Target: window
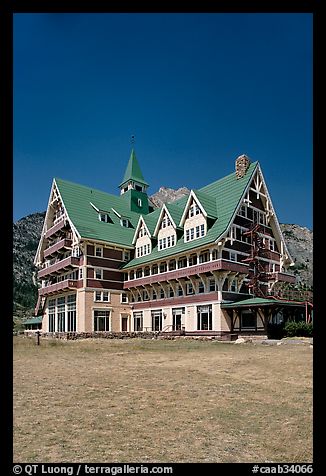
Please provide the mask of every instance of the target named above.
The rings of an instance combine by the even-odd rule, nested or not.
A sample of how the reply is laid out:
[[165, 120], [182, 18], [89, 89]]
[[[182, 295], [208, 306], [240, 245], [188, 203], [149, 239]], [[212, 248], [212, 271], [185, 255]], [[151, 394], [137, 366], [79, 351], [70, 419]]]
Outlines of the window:
[[103, 270], [98, 268], [96, 268], [95, 271], [95, 279], [97, 279], [102, 280], [103, 278]]
[[49, 327], [48, 325], [49, 332], [55, 332], [55, 299], [50, 299], [48, 305], [48, 317]]
[[157, 265], [153, 265], [152, 268], [152, 275], [158, 274], [158, 267]]
[[162, 223], [161, 228], [165, 228], [171, 225], [171, 222], [168, 216], [166, 215], [165, 215], [162, 221]]
[[109, 215], [106, 213], [99, 213], [99, 220], [102, 222], [108, 223], [109, 221]]
[[141, 278], [143, 274], [142, 269], [137, 269], [136, 272], [136, 278]]
[[201, 211], [198, 205], [196, 204], [198, 203], [194, 203], [190, 206], [189, 211], [189, 215], [188, 213], [189, 218], [190, 218], [201, 213]]
[[143, 300], [145, 301], [149, 300], [149, 296], [147, 291], [145, 289], [143, 292]]
[[179, 284], [178, 289], [178, 296], [183, 296], [183, 290], [181, 286]]
[[148, 266], [144, 268], [144, 275], [145, 277], [150, 275], [150, 267]]
[[106, 310], [94, 310], [94, 323], [93, 321], [94, 327], [94, 332], [105, 331], [110, 331], [110, 311]]
[[190, 240], [190, 231], [188, 228], [186, 231], [185, 240], [186, 242]]
[[81, 255], [81, 251], [79, 247], [80, 246], [75, 246], [77, 247], [74, 247], [71, 253], [71, 256], [76, 257], [82, 256]]
[[67, 298], [67, 327], [68, 327], [67, 331], [70, 332], [76, 332], [76, 294], [72, 294], [74, 295], [68, 295]]
[[202, 281], [199, 281], [198, 292], [200, 293], [204, 293], [205, 289], [204, 290], [204, 285]]
[[172, 271], [176, 269], [176, 262], [175, 260], [171, 260], [170, 262], [169, 260], [169, 271]]
[[152, 299], [155, 300], [157, 299], [157, 295], [155, 290], [153, 288], [152, 293]]
[[229, 255], [230, 257], [229, 256], [230, 261], [237, 261], [237, 254], [233, 252], [230, 251]]
[[186, 294], [189, 295], [194, 294], [194, 291], [192, 283], [187, 283], [186, 288]]
[[216, 290], [216, 286], [215, 281], [214, 279], [210, 279], [209, 282], [209, 290], [210, 292], [214, 292]]
[[65, 297], [59, 297], [57, 300], [57, 328], [58, 332], [65, 332]]
[[143, 187], [139, 185], [135, 185], [135, 190], [142, 192], [143, 191]]
[[157, 310], [159, 311], [151, 311], [152, 321], [152, 330], [154, 331], [158, 331], [162, 330], [162, 310]]
[[209, 260], [209, 253], [210, 252], [206, 251], [202, 253], [201, 253], [199, 257], [199, 263], [201, 263], [208, 262]]
[[121, 293], [121, 303], [128, 303], [128, 297], [127, 293]]
[[169, 290], [169, 297], [172, 297], [170, 298], [174, 297], [174, 292], [172, 287], [170, 287]]
[[137, 204], [138, 202], [138, 207], [142, 207], [142, 200], [138, 198]]
[[196, 239], [204, 236], [205, 234], [205, 225], [203, 224], [195, 227], [196, 228], [187, 229], [185, 233], [185, 242], [194, 240], [196, 237]]
[[130, 259], [130, 251], [123, 251], [123, 261], [129, 261]]
[[178, 261], [178, 269], [187, 267], [187, 258], [185, 257], [181, 257]]
[[163, 273], [167, 271], [167, 266], [166, 262], [162, 263], [160, 265], [160, 273]]
[[160, 293], [160, 299], [164, 299], [165, 295], [164, 290], [165, 289], [161, 288]]
[[94, 294], [94, 301], [99, 302], [109, 302], [110, 300], [110, 296], [108, 291], [95, 291]]
[[243, 310], [241, 313], [241, 329], [254, 329], [256, 328], [257, 320], [255, 315], [250, 311]]
[[197, 330], [212, 330], [212, 305], [208, 305], [206, 306], [197, 306]]
[[129, 220], [124, 218], [123, 217], [120, 221], [121, 226], [128, 228], [129, 226]]
[[102, 299], [102, 295], [101, 291], [95, 291], [94, 296], [94, 301], [101, 301]]
[[271, 239], [270, 242], [270, 250], [272, 251], [276, 251], [275, 242], [275, 241]]
[[79, 279], [83, 279], [83, 268], [80, 268], [79, 271]]
[[232, 280], [231, 284], [230, 285], [230, 291], [233, 292], [237, 292], [237, 284], [236, 280]]
[[143, 329], [143, 312], [134, 312], [133, 314], [134, 326], [134, 330], [135, 332], [144, 330]]
[[98, 257], [103, 257], [103, 248], [101, 247], [96, 246], [95, 249], [95, 256]]
[[139, 237], [142, 237], [147, 235], [147, 228], [146, 230], [145, 226], [142, 226], [139, 231]]

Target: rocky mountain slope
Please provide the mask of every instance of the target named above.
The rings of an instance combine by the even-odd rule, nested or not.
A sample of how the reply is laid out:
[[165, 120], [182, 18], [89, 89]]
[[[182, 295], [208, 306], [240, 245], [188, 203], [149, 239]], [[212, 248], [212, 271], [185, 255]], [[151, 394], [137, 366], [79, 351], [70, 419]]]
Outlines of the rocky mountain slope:
[[[14, 311], [18, 314], [29, 312], [34, 306], [37, 298], [36, 271], [33, 262], [37, 248], [42, 229], [45, 212], [41, 213], [35, 213], [25, 217], [13, 224], [13, 269], [14, 301]], [[295, 263], [292, 269], [302, 284], [310, 288], [313, 284], [313, 232], [306, 228], [293, 224], [282, 224], [281, 228], [290, 253]], [[176, 190], [165, 187], [161, 187], [158, 192], [150, 197], [152, 202], [156, 206], [162, 206], [162, 203], [171, 202], [191, 192], [185, 186]]]

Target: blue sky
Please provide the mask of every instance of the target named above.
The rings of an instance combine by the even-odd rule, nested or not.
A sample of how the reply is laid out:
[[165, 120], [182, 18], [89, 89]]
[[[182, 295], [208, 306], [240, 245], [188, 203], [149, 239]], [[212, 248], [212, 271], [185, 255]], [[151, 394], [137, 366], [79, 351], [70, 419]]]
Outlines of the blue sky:
[[198, 188], [232, 172], [237, 155], [245, 153], [254, 161], [260, 162], [280, 223], [293, 223], [312, 228], [312, 14], [223, 14], [215, 13], [184, 14], [14, 14], [14, 221], [28, 214], [46, 209], [52, 178], [59, 177], [116, 194], [131, 152], [130, 136], [136, 135], [135, 150], [145, 178], [150, 184], [149, 194], [156, 192], [160, 186]]

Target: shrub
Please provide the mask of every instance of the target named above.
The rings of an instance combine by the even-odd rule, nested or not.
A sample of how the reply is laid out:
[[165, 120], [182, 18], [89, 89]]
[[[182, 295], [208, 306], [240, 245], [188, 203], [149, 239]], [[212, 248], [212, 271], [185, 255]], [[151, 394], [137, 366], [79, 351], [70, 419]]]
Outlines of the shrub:
[[313, 325], [309, 323], [304, 322], [304, 321], [297, 322], [291, 321], [287, 321], [284, 327], [284, 337], [293, 337], [297, 336], [302, 337], [312, 337], [313, 333]]

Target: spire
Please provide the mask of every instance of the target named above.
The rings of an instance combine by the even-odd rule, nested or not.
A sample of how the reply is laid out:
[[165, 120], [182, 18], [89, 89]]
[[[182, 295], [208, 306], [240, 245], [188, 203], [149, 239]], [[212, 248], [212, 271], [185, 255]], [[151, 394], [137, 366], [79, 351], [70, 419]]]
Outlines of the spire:
[[136, 156], [134, 149], [132, 149], [129, 161], [124, 175], [122, 183], [119, 186], [120, 188], [124, 186], [128, 182], [132, 181], [143, 185], [148, 186], [148, 183], [145, 181], [138, 162]]

